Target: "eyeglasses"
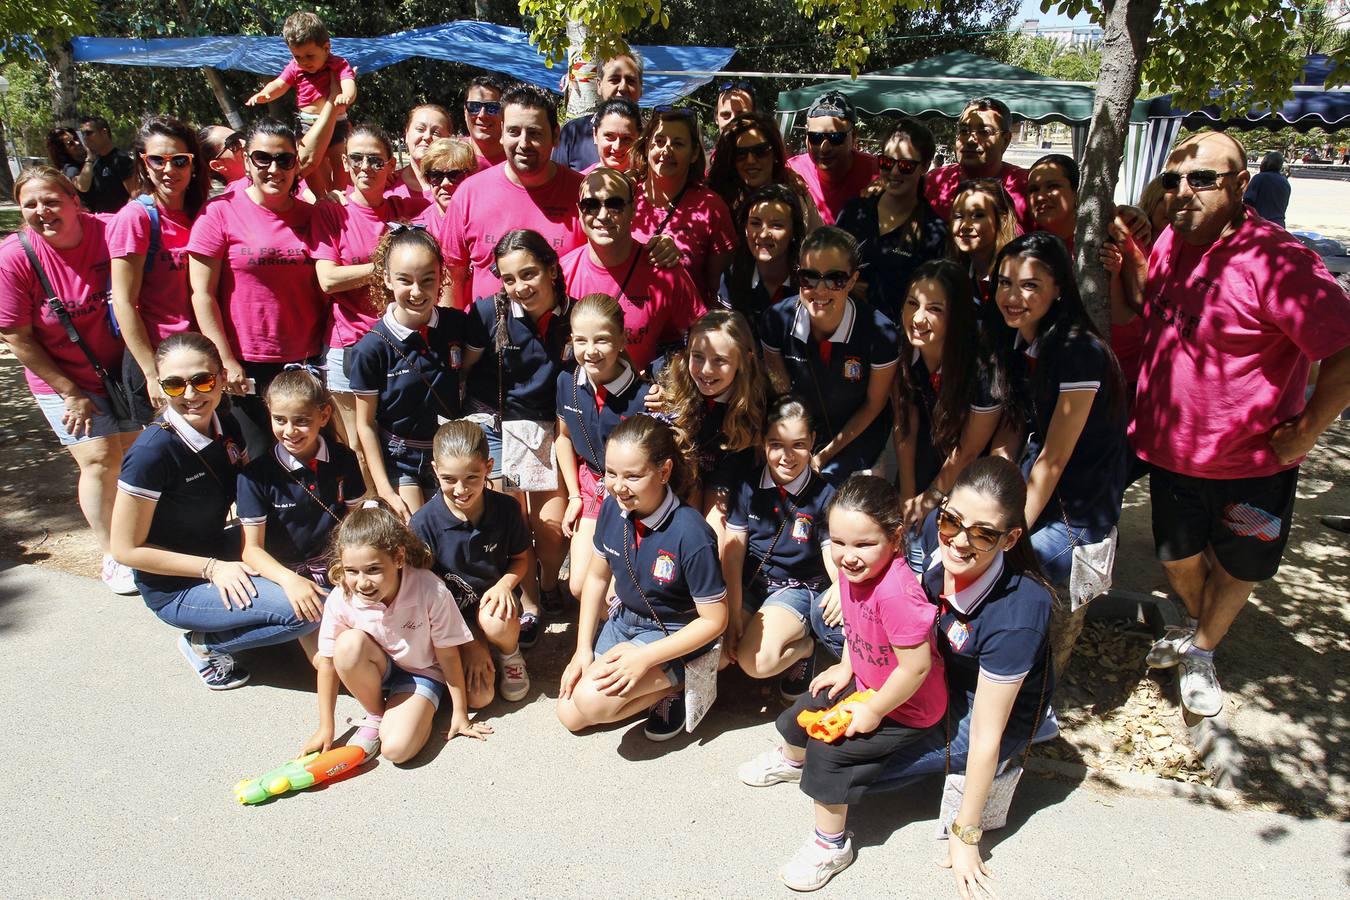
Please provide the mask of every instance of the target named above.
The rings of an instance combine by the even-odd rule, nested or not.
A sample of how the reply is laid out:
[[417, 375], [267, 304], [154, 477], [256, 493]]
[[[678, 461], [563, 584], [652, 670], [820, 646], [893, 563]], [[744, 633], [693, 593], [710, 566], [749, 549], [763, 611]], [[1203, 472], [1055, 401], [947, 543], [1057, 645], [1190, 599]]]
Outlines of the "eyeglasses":
[[389, 160], [377, 154], [347, 153], [347, 159], [350, 165], [354, 169], [359, 168], [363, 165], [373, 172], [377, 172], [383, 169]]
[[285, 152], [274, 154], [259, 150], [249, 152], [248, 157], [255, 166], [260, 169], [266, 169], [275, 164], [279, 170], [290, 170], [296, 166], [298, 158], [297, 154], [292, 152]]
[[972, 136], [978, 136], [986, 139], [995, 137], [1002, 133], [999, 129], [994, 128], [990, 126], [973, 126], [961, 124], [957, 126], [956, 133], [959, 138], [966, 138]]
[[428, 181], [434, 185], [447, 181], [453, 185], [457, 185], [463, 181], [472, 172], [467, 169], [453, 169], [449, 170], [427, 169], [424, 174]]
[[141, 158], [149, 169], [162, 170], [166, 168], [166, 164], [170, 165], [175, 169], [185, 169], [192, 165], [195, 155], [190, 153], [185, 153], [169, 155], [149, 154], [142, 153]]
[[209, 394], [217, 387], [218, 375], [214, 373], [201, 372], [186, 379], [176, 376], [160, 379], [159, 384], [166, 396], [175, 398], [183, 396], [189, 385], [197, 394]]
[[734, 156], [737, 161], [743, 161], [753, 156], [754, 158], [761, 159], [771, 156], [773, 151], [773, 147], [772, 143], [767, 141], [745, 147], [736, 147], [734, 151]]
[[1192, 190], [1202, 190], [1213, 189], [1217, 184], [1219, 178], [1238, 174], [1238, 171], [1219, 172], [1211, 169], [1201, 169], [1183, 173], [1172, 171], [1164, 171], [1159, 176], [1159, 182], [1165, 191], [1178, 191], [1183, 177]]
[[584, 216], [596, 216], [602, 207], [612, 213], [619, 214], [625, 211], [628, 205], [628, 200], [620, 196], [611, 196], [605, 198], [585, 197], [578, 200], [578, 209]]
[[213, 158], [218, 159], [226, 153], [241, 150], [245, 143], [244, 135], [238, 132], [234, 132], [225, 139], [221, 146], [220, 150]]
[[799, 268], [797, 272], [799, 285], [803, 288], [810, 289], [817, 289], [823, 284], [829, 290], [842, 290], [847, 288], [853, 273], [840, 270], [832, 270], [823, 273], [813, 269]]
[[823, 143], [828, 141], [832, 146], [839, 146], [843, 145], [849, 136], [850, 130], [845, 131], [827, 132], [808, 132], [807, 137], [808, 143], [812, 146], [819, 146]]
[[895, 158], [884, 155], [878, 155], [877, 160], [880, 171], [884, 173], [888, 173], [895, 169], [902, 175], [910, 175], [918, 169], [921, 161], [908, 159]]
[[476, 116], [485, 114], [492, 117], [499, 117], [502, 113], [502, 104], [498, 101], [489, 101], [469, 100], [465, 102], [465, 108], [469, 116]]
[[964, 533], [971, 548], [980, 552], [987, 552], [995, 548], [999, 540], [1007, 534], [1009, 530], [998, 530], [982, 525], [967, 526], [955, 515], [941, 507], [937, 512], [937, 526], [940, 537], [946, 542], [951, 543], [959, 534]]
[[753, 94], [753, 86], [749, 81], [743, 80], [723, 81], [719, 86], [718, 91], [720, 95], [733, 90], [742, 91]]

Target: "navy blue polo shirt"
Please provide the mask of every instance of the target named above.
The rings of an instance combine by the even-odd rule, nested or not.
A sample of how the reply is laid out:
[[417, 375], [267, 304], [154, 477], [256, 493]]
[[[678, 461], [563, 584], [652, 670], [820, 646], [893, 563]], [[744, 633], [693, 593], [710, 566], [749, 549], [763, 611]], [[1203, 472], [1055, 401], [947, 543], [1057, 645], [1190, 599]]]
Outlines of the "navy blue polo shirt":
[[704, 399], [705, 406], [694, 440], [694, 447], [699, 475], [704, 487], [722, 488], [732, 490], [754, 469], [755, 451], [752, 446], [738, 451], [725, 450], [722, 446], [726, 439], [723, 428], [728, 406], [726, 400], [733, 389], [729, 389], [717, 398]]
[[[909, 368], [910, 382], [915, 388], [912, 405], [916, 413], [915, 444], [915, 488], [921, 492], [933, 482], [946, 459], [946, 454], [940, 453], [934, 445], [932, 437], [933, 414], [936, 408], [941, 380], [940, 369], [936, 378], [930, 373], [918, 348], [913, 348]], [[1002, 405], [993, 395], [992, 374], [987, 366], [977, 361], [976, 375], [969, 387], [969, 413], [1000, 411]]]
[[[161, 417], [140, 433], [123, 458], [118, 484], [120, 490], [132, 496], [157, 502], [145, 543], [180, 553], [224, 559], [239, 559], [239, 544], [226, 545], [225, 526], [230, 506], [235, 502], [238, 472], [247, 461], [244, 441], [233, 416], [213, 416], [212, 427], [214, 437], [207, 437], [190, 426], [172, 407], [166, 407]], [[201, 582], [200, 578], [163, 575], [136, 571], [136, 580], [152, 609], [163, 605], [170, 597], [159, 595], [177, 593]]]
[[[697, 618], [696, 604], [719, 602], [725, 600], [726, 590], [717, 551], [716, 536], [701, 514], [679, 500], [668, 488], [664, 501], [652, 514], [641, 519], [649, 531], [635, 548], [635, 526], [612, 496], [607, 496], [602, 505], [596, 528], [594, 550], [610, 565], [619, 601], [630, 611], [650, 621], [653, 611], [667, 627], [687, 624]], [[650, 610], [641, 593], [651, 604]]]
[[1118, 522], [1127, 478], [1128, 460], [1124, 403], [1119, 414], [1111, 415], [1109, 396], [1112, 368], [1108, 349], [1090, 333], [1073, 334], [1053, 355], [1039, 353], [1039, 340], [1028, 348], [1016, 334], [1008, 362], [1010, 380], [1028, 414], [1026, 447], [1020, 461], [1024, 474], [1028, 476], [1044, 445], [1060, 394], [1073, 391], [1095, 391], [1089, 416], [1054, 491], [1055, 502], [1049, 502], [1032, 530], [1061, 519], [1061, 508], [1073, 526], [1107, 529]]
[[[744, 569], [744, 580], [749, 583], [767, 555], [760, 577], [761, 582], [783, 583], [791, 579], [821, 589], [830, 579], [823, 559], [822, 546], [828, 546], [829, 536], [826, 508], [836, 492], [832, 486], [809, 468], [784, 487], [788, 496], [783, 496], [766, 465], [758, 475], [742, 482], [728, 508], [726, 527], [729, 532], [738, 532], [747, 534], [747, 554]], [[792, 519], [784, 521], [790, 511]]]
[[400, 438], [430, 443], [441, 421], [460, 417], [460, 373], [467, 326], [466, 315], [458, 310], [435, 308], [429, 321], [426, 338], [395, 321], [392, 307], [352, 349], [349, 380], [354, 394], [379, 396], [375, 420], [379, 428]]
[[1055, 685], [1053, 667], [1047, 668], [1052, 595], [1044, 583], [1033, 577], [1014, 573], [1007, 567], [1002, 552], [984, 575], [949, 599], [942, 596], [945, 571], [938, 548], [935, 511], [926, 518], [920, 539], [928, 561], [922, 580], [926, 596], [940, 609], [937, 621], [937, 643], [944, 660], [953, 712], [960, 711], [958, 705], [963, 697], [966, 711], [972, 708], [979, 675], [1003, 684], [1022, 681], [1004, 735], [1026, 740], [1034, 730], [1038, 705], [1048, 709]]
[[879, 233], [879, 197], [853, 199], [843, 207], [835, 225], [851, 233], [858, 241], [861, 275], [867, 286], [869, 304], [898, 324], [913, 272], [924, 262], [945, 258], [949, 232], [947, 225], [921, 195], [914, 214], [921, 217], [915, 234], [907, 224], [883, 235]]
[[278, 443], [266, 456], [250, 462], [238, 477], [237, 515], [244, 526], [265, 526], [264, 550], [283, 565], [292, 568], [327, 555], [331, 535], [349, 508], [361, 504], [366, 488], [356, 454], [346, 446], [320, 438], [314, 469], [298, 460]]
[[484, 354], [467, 376], [467, 395], [476, 410], [483, 408], [496, 412], [504, 396], [504, 419], [553, 422], [556, 414], [556, 385], [561, 375], [573, 365], [568, 310], [565, 303], [549, 313], [542, 337], [521, 305], [511, 301], [506, 318], [507, 344], [502, 353], [501, 372], [506, 382], [504, 394], [499, 393], [499, 370], [495, 340], [498, 326], [494, 298], [477, 299], [468, 313], [467, 348]]
[[[430, 548], [434, 558], [432, 570], [443, 579], [448, 571], [461, 578], [480, 596], [503, 576], [509, 567], [511, 558], [530, 548], [530, 536], [518, 503], [511, 495], [491, 490], [484, 490], [484, 510], [477, 524], [461, 519], [450, 511], [444, 496], [438, 493], [412, 516], [410, 527]], [[460, 591], [451, 590], [460, 599]]]
[[[898, 361], [898, 336], [893, 322], [878, 311], [849, 299], [839, 326], [826, 340], [831, 344], [829, 364], [824, 363], [817, 343], [811, 339], [809, 315], [797, 296], [775, 305], [766, 311], [761, 332], [764, 349], [780, 354], [785, 364], [792, 387], [811, 411], [817, 434], [817, 450], [825, 446], [865, 403], [871, 371], [894, 367]], [[880, 455], [888, 436], [891, 423], [890, 404], [886, 404], [873, 421], [852, 443], [871, 461]]]
[[579, 366], [572, 372], [563, 372], [558, 379], [555, 398], [557, 415], [566, 424], [575, 452], [598, 478], [604, 473], [604, 448], [610, 434], [627, 416], [645, 412], [645, 399], [652, 388], [651, 384], [640, 379], [627, 363], [623, 363], [621, 374], [604, 385], [607, 395], [602, 408], [597, 409], [595, 389], [584, 369]]

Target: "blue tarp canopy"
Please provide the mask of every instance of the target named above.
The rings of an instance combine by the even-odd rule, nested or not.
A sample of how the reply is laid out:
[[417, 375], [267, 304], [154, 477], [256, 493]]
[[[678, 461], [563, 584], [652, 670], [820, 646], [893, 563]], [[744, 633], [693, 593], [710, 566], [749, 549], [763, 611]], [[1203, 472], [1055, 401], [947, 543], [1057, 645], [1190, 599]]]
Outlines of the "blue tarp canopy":
[[[348, 59], [359, 75], [418, 56], [477, 67], [506, 74], [548, 90], [557, 90], [563, 68], [550, 69], [523, 30], [479, 21], [458, 21], [376, 37], [332, 39], [332, 51]], [[88, 63], [188, 68], [206, 66], [222, 69], [238, 69], [270, 76], [280, 72], [291, 57], [282, 37], [220, 36], [142, 40], [119, 38], [79, 37], [72, 40], [75, 62]], [[735, 50], [727, 47], [638, 46], [647, 69], [661, 71], [717, 71], [725, 68]], [[651, 75], [644, 78], [643, 106], [669, 103], [690, 94], [711, 78]]]
[[1295, 95], [1277, 109], [1264, 105], [1254, 105], [1246, 113], [1236, 116], [1223, 115], [1216, 106], [1208, 106], [1195, 111], [1173, 107], [1171, 95], [1158, 97], [1149, 102], [1148, 112], [1150, 118], [1179, 119], [1181, 125], [1191, 129], [1210, 127], [1236, 128], [1240, 130], [1293, 128], [1305, 132], [1313, 128], [1336, 130], [1350, 126], [1350, 88], [1326, 88], [1325, 83], [1334, 67], [1334, 62], [1325, 55], [1307, 56], [1301, 76], [1294, 86]]

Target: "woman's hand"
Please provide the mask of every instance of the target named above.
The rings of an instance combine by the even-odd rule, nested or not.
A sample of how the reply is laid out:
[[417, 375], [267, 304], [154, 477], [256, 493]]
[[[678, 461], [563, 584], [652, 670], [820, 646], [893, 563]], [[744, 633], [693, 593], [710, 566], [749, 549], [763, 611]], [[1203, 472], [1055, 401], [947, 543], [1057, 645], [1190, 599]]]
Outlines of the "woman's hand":
[[482, 722], [470, 721], [465, 713], [457, 710], [452, 715], [450, 725], [446, 733], [446, 739], [451, 740], [457, 736], [461, 735], [483, 741], [495, 731], [492, 727]]
[[232, 357], [223, 361], [224, 375], [225, 384], [224, 388], [226, 392], [238, 395], [245, 395], [248, 391], [247, 377], [242, 364], [236, 359]]
[[405, 524], [410, 521], [412, 513], [408, 506], [396, 489], [387, 492], [383, 491], [379, 492], [380, 498], [390, 505], [393, 511]]
[[327, 594], [316, 582], [294, 573], [285, 583], [281, 585], [297, 617], [316, 623], [322, 618], [323, 606]]
[[559, 699], [569, 698], [586, 669], [593, 661], [593, 653], [588, 649], [578, 649], [566, 666], [560, 680]]
[[509, 621], [513, 618], [519, 618], [521, 607], [513, 591], [499, 581], [486, 590], [480, 599], [480, 606], [483, 612], [493, 618], [503, 621]]
[[847, 687], [853, 683], [853, 674], [850, 667], [841, 662], [816, 675], [811, 681], [808, 692], [813, 695], [822, 689], [828, 688], [828, 696], [832, 701]]
[[832, 628], [838, 627], [843, 623], [840, 596], [837, 584], [832, 584], [827, 590], [821, 594], [818, 604], [822, 612], [822, 618], [825, 624]]
[[662, 411], [664, 404], [664, 391], [659, 383], [654, 382], [644, 400], [644, 405], [646, 410], [652, 412], [658, 412]]
[[253, 598], [257, 596], [257, 589], [253, 584], [250, 576], [259, 576], [258, 572], [243, 562], [217, 560], [212, 566], [209, 573], [209, 580], [218, 589], [222, 603], [227, 610], [233, 606], [241, 610], [251, 606]]
[[157, 411], [163, 408], [167, 405], [168, 399], [159, 384], [157, 376], [148, 376], [146, 380], [146, 385], [147, 395], [153, 409]]
[[724, 661], [729, 664], [737, 663], [737, 650], [745, 630], [745, 624], [740, 615], [732, 614], [728, 618], [728, 624], [723, 638], [721, 654]]
[[62, 424], [66, 431], [75, 437], [87, 437], [92, 435], [94, 418], [98, 413], [98, 409], [92, 400], [81, 391], [64, 397], [65, 409], [62, 418]]
[[561, 526], [563, 535], [568, 538], [572, 537], [581, 520], [583, 509], [583, 500], [579, 497], [569, 499], [562, 519]]
[[949, 855], [947, 860], [939, 861], [938, 865], [952, 870], [959, 896], [965, 900], [976, 898], [996, 898], [992, 886], [992, 874], [983, 862], [977, 845], [970, 845], [954, 837], [949, 837], [948, 842]]
[[332, 724], [319, 726], [306, 742], [298, 755], [302, 756], [316, 751], [325, 752], [331, 749], [334, 737], [334, 729]]
[[643, 648], [631, 645], [614, 648], [605, 654], [592, 677], [598, 692], [612, 696], [622, 696], [651, 669], [651, 665]]
[[495, 678], [495, 665], [488, 650], [480, 638], [461, 646], [461, 657], [465, 676], [466, 688], [469, 694], [481, 694], [493, 690]]
[[652, 262], [657, 268], [667, 269], [675, 267], [683, 262], [682, 253], [670, 234], [660, 234], [655, 236], [648, 242], [647, 247]]

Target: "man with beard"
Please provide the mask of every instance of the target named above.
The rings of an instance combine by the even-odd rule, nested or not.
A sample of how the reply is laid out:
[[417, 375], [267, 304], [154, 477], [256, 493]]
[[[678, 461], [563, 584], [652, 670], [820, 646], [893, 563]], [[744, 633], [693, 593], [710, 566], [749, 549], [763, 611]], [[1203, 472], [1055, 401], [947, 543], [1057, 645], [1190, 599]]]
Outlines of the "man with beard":
[[803, 178], [825, 225], [833, 225], [846, 202], [859, 196], [878, 174], [878, 164], [875, 157], [858, 149], [855, 129], [856, 114], [850, 101], [840, 91], [830, 91], [818, 98], [807, 112], [807, 136], [808, 152], [790, 158], [786, 165]]
[[1006, 104], [994, 98], [985, 97], [970, 100], [958, 121], [956, 147], [957, 162], [931, 171], [924, 178], [925, 195], [936, 212], [946, 221], [950, 222], [953, 202], [962, 181], [979, 178], [991, 178], [999, 180], [1012, 199], [1018, 221], [1024, 233], [1035, 229], [1027, 198], [1028, 172], [1023, 168], [1004, 162], [1003, 157], [1011, 140], [1010, 112]]

